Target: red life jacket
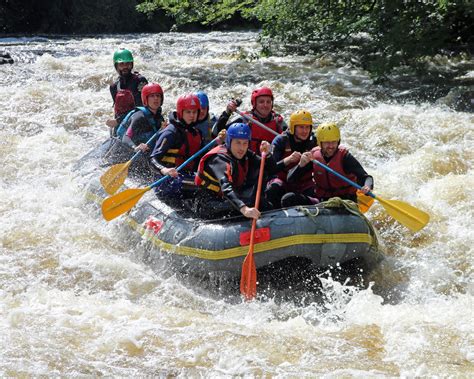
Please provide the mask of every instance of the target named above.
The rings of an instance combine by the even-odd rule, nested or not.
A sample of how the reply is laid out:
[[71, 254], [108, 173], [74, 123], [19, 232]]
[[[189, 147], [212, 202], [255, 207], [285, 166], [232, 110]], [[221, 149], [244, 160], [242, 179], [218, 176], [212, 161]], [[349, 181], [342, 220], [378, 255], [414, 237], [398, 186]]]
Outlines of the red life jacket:
[[[279, 171], [277, 175], [279, 179], [286, 183], [287, 192], [293, 192], [300, 193], [314, 186], [313, 177], [311, 170], [307, 172], [295, 183], [287, 183], [287, 176], [289, 171], [298, 164], [298, 162], [294, 162], [285, 167], [283, 170]], [[282, 158], [283, 159], [291, 155], [294, 150], [292, 150], [289, 138], [291, 138], [286, 134], [289, 132], [286, 132], [281, 136], [286, 139], [286, 143], [284, 152]]]
[[127, 89], [119, 89], [116, 94], [115, 98], [114, 107], [114, 112], [117, 118], [122, 115], [126, 114], [135, 108], [135, 104], [134, 97], [131, 90]]
[[215, 147], [204, 155], [200, 161], [195, 178], [195, 184], [215, 192], [222, 194], [219, 182], [212, 174], [205, 170], [205, 164], [208, 159], [218, 154], [226, 160], [226, 176], [236, 189], [240, 188], [244, 184], [248, 171], [248, 161], [246, 158], [244, 165], [240, 165], [229, 153], [227, 149], [223, 144]]
[[[276, 136], [276, 135], [257, 125], [252, 123], [249, 120], [249, 125], [251, 129], [252, 139], [250, 143], [249, 149], [260, 155], [260, 146], [261, 142], [265, 140], [271, 143]], [[278, 134], [282, 133], [282, 128], [281, 126], [283, 122], [283, 116], [279, 115], [272, 111], [271, 113], [272, 115], [271, 120], [263, 124], [273, 130]], [[249, 116], [254, 118], [256, 116], [250, 112], [242, 112]]]
[[[316, 186], [315, 191], [315, 196], [318, 198], [343, 197], [346, 195], [354, 195], [356, 192], [356, 188], [348, 184], [344, 181], [313, 162], [313, 173]], [[346, 148], [339, 146], [335, 154], [328, 163], [326, 162], [321, 152], [320, 147], [316, 147], [312, 150], [313, 158], [331, 168], [342, 175], [355, 182], [357, 181], [357, 177], [353, 174], [345, 173], [342, 162], [344, 157], [348, 152]]]
[[[197, 152], [198, 152], [201, 146], [202, 138], [200, 133], [196, 129], [195, 133], [186, 128], [176, 126], [177, 133], [179, 133], [183, 136], [184, 142], [180, 146], [176, 148], [169, 148], [160, 161], [167, 163], [175, 167], [181, 165], [184, 161]], [[194, 162], [190, 162], [189, 164], [184, 167], [184, 170], [193, 171]]]

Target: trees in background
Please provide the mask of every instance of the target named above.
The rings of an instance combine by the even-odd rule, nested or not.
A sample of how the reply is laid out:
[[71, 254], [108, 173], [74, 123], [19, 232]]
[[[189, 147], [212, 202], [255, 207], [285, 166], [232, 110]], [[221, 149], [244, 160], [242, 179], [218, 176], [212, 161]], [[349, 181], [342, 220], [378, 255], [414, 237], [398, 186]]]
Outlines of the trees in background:
[[336, 53], [369, 71], [376, 77], [380, 77], [397, 67], [404, 66], [422, 68], [426, 57], [442, 54], [471, 53], [474, 43], [474, 0], [262, 0], [41, 0], [26, 0], [20, 1], [6, 0], [0, 7], [0, 20], [4, 33], [61, 33], [65, 34], [143, 32], [169, 31], [173, 24], [175, 30], [189, 30], [190, 25], [198, 25], [202, 28], [242, 27], [245, 22], [262, 27], [261, 38], [263, 52], [268, 54], [295, 53]]
[[41, 33], [64, 34], [112, 33], [149, 32], [168, 31], [173, 24], [172, 20], [166, 17], [163, 11], [156, 12], [152, 17], [148, 17], [142, 13], [136, 10], [137, 0], [48, 0], [24, 0], [20, 1], [6, 0], [0, 6], [0, 33]]
[[398, 66], [422, 67], [424, 58], [438, 54], [470, 52], [474, 42], [474, 1], [470, 0], [273, 0], [195, 0], [191, 1], [171, 0], [145, 0], [137, 7], [140, 11], [151, 14], [160, 8], [173, 18], [178, 26], [194, 23], [210, 26], [224, 22], [236, 14], [247, 20], [258, 20], [262, 26], [261, 40], [265, 53], [278, 54], [290, 52], [297, 53], [315, 53], [336, 52], [367, 70], [378, 78]]

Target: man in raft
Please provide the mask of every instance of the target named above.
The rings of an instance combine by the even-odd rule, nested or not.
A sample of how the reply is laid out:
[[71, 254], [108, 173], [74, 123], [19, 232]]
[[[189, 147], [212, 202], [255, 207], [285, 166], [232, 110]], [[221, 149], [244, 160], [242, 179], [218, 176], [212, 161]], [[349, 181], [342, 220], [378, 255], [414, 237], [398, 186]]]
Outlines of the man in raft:
[[313, 197], [313, 192], [312, 173], [309, 171], [305, 173], [303, 178], [292, 184], [287, 182], [287, 175], [290, 169], [296, 166], [299, 162], [303, 153], [311, 151], [316, 145], [316, 138], [312, 132], [313, 124], [312, 114], [306, 110], [299, 110], [291, 114], [289, 121], [289, 129], [276, 137], [272, 142], [274, 159], [277, 163], [278, 172], [276, 176], [269, 180], [265, 194], [266, 198], [272, 203], [275, 208], [283, 207], [287, 207], [290, 202], [294, 202], [293, 197], [297, 197], [301, 194], [306, 194], [315, 204], [319, 201]]
[[[316, 160], [329, 167], [335, 171], [362, 186], [361, 192], [365, 194], [373, 189], [374, 182], [372, 176], [368, 175], [362, 166], [354, 156], [344, 147], [340, 145], [341, 138], [339, 129], [335, 123], [325, 123], [318, 126], [316, 134], [318, 146], [308, 152], [303, 153], [297, 166], [288, 173], [288, 183], [296, 183], [301, 181], [307, 177], [307, 172], [312, 172], [313, 178], [314, 197], [318, 198], [321, 202], [333, 197], [339, 197], [343, 199], [347, 199], [357, 202], [356, 188], [355, 188], [333, 174], [311, 161]], [[312, 204], [312, 200], [307, 196], [303, 194], [294, 199], [294, 204], [289, 205], [308, 205]]]
[[[252, 110], [248, 112], [242, 112], [260, 122], [278, 134], [287, 129], [287, 126], [282, 116], [273, 110], [274, 102], [274, 98], [272, 90], [267, 87], [263, 87], [253, 90], [251, 96], [251, 100]], [[267, 141], [271, 143], [275, 137], [275, 134], [257, 125], [255, 125], [240, 115], [230, 118], [231, 114], [237, 110], [239, 102], [235, 100], [231, 100], [227, 105], [226, 109], [219, 118], [213, 129], [213, 135], [217, 135], [222, 129], [227, 129], [231, 124], [238, 123], [245, 123], [249, 124], [252, 136], [249, 148], [256, 153], [260, 152], [259, 148], [262, 141]]]
[[176, 110], [169, 115], [169, 124], [160, 132], [153, 150], [150, 156], [150, 162], [159, 177], [168, 175], [172, 178], [165, 182], [160, 186], [156, 188], [156, 195], [162, 200], [172, 206], [182, 206], [184, 199], [189, 197], [189, 192], [195, 190], [194, 181], [195, 161], [189, 163], [179, 174], [176, 168], [201, 149], [203, 144], [203, 140], [200, 132], [195, 128], [200, 109], [200, 103], [198, 98], [195, 94], [189, 93], [181, 96], [177, 99]]
[[[260, 217], [260, 210], [254, 207], [256, 195], [261, 157], [249, 149], [249, 144], [253, 137], [249, 125], [242, 123], [236, 123], [229, 126], [227, 131], [225, 144], [214, 148], [201, 159], [195, 179], [195, 184], [201, 187], [195, 198], [194, 211], [198, 217], [212, 219], [240, 215], [256, 219]], [[268, 154], [265, 163], [265, 172], [271, 174], [276, 173], [276, 164], [270, 152], [270, 143], [264, 140], [260, 143], [260, 151]], [[262, 210], [269, 210], [272, 206], [262, 197], [260, 204]]]
[[106, 125], [113, 129], [118, 126], [128, 112], [136, 106], [142, 106], [141, 93], [143, 87], [148, 83], [147, 79], [137, 72], [132, 72], [134, 64], [134, 59], [132, 53], [126, 49], [120, 49], [114, 52], [113, 59], [114, 66], [119, 76], [110, 86], [110, 91], [114, 104], [114, 119], [110, 119], [106, 121]]

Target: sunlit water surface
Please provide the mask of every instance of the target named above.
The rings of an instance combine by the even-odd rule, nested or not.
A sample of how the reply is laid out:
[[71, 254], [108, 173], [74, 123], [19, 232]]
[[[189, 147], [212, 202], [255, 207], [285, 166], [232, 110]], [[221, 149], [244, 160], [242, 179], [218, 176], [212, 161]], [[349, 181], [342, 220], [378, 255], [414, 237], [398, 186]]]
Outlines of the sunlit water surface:
[[[474, 374], [473, 232], [474, 187], [473, 160], [473, 114], [455, 112], [441, 105], [390, 102], [384, 95], [387, 90], [372, 85], [366, 74], [328, 58], [296, 57], [254, 59], [259, 47], [254, 33], [214, 33], [149, 35], [91, 38], [25, 38], [0, 40], [3, 49], [10, 52], [16, 64], [0, 66], [0, 316], [0, 376], [82, 375], [106, 376], [215, 376], [368, 377], [419, 376], [468, 377]], [[341, 126], [344, 143], [375, 178], [376, 193], [385, 198], [402, 200], [431, 213], [431, 224], [415, 235], [389, 217], [380, 205], [374, 205], [368, 214], [384, 242], [387, 258], [373, 275], [373, 282], [367, 289], [357, 289], [323, 278], [326, 302], [301, 305], [267, 299], [249, 303], [215, 297], [186, 284], [174, 276], [157, 274], [139, 260], [136, 253], [143, 247], [123, 239], [125, 225], [120, 219], [107, 223], [87, 205], [81, 183], [71, 168], [77, 160], [109, 135], [104, 122], [113, 112], [108, 86], [115, 76], [111, 56], [117, 47], [127, 47], [135, 54], [135, 68], [165, 88], [164, 112], [172, 110], [178, 95], [201, 88], [209, 93], [211, 110], [219, 115], [230, 97], [244, 98], [243, 109], [248, 108], [251, 89], [264, 84], [274, 89], [276, 109], [286, 117], [299, 108], [309, 108], [317, 122], [336, 121]]]

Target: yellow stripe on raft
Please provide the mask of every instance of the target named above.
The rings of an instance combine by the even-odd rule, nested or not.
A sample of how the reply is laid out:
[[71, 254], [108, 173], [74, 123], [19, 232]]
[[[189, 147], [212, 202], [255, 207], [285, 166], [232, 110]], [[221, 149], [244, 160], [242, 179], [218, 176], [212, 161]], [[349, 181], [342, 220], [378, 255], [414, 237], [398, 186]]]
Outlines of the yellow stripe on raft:
[[[346, 243], [363, 243], [373, 245], [373, 239], [370, 234], [362, 233], [347, 233], [345, 234], [310, 234], [284, 237], [260, 243], [256, 243], [254, 249], [254, 253], [258, 253], [270, 250], [292, 246], [300, 244]], [[146, 237], [156, 246], [167, 251], [171, 251], [176, 254], [195, 257], [210, 260], [220, 260], [233, 258], [247, 255], [248, 251], [248, 246], [240, 246], [224, 250], [217, 251], [201, 249], [185, 246], [176, 245], [164, 242], [153, 235]], [[127, 216], [127, 221], [131, 228], [135, 230], [142, 235], [148, 230], [131, 218]], [[97, 201], [103, 200], [97, 195], [87, 192], [86, 196], [88, 200]]]
[[[373, 240], [369, 234], [361, 233], [351, 233], [349, 234], [313, 234], [293, 236], [278, 238], [273, 240], [255, 244], [254, 253], [256, 253], [303, 244], [343, 243], [361, 243], [372, 244]], [[154, 245], [162, 249], [170, 251], [175, 254], [190, 256], [203, 259], [212, 260], [220, 260], [233, 258], [247, 255], [248, 251], [248, 246], [240, 246], [223, 250], [213, 251], [186, 246], [174, 245], [163, 241], [154, 236], [147, 238], [152, 241]], [[130, 218], [128, 220], [129, 225], [143, 235], [147, 230]]]

